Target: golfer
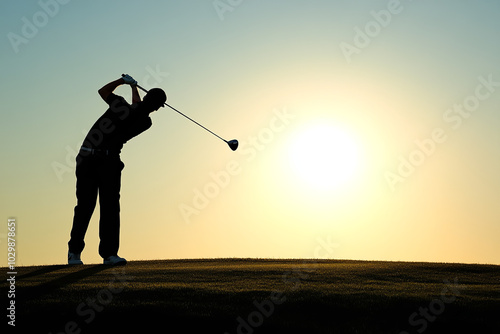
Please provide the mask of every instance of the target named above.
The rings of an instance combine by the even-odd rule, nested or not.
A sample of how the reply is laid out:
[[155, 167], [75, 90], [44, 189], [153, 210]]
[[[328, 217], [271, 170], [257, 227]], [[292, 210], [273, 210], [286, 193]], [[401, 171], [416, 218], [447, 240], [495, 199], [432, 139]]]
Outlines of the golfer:
[[[85, 245], [84, 238], [99, 195], [100, 212], [99, 231], [99, 253], [106, 265], [125, 265], [127, 260], [118, 256], [120, 225], [120, 198], [121, 172], [124, 167], [123, 163], [120, 159], [120, 153], [124, 143], [150, 128], [152, 124], [149, 114], [159, 109], [166, 101], [166, 94], [162, 89], [156, 88], [149, 90], [142, 102], [137, 89], [137, 83], [131, 76], [125, 75], [123, 77], [107, 84], [98, 91], [103, 100], [109, 105], [109, 109], [96, 121], [85, 138], [76, 160], [77, 164], [76, 171], [77, 180], [76, 185], [77, 204], [74, 210], [74, 216], [69, 243], [68, 264], [73, 265], [82, 264], [81, 255]], [[122, 84], [129, 84], [132, 89], [132, 105], [128, 104], [123, 97], [114, 94], [113, 91]]]

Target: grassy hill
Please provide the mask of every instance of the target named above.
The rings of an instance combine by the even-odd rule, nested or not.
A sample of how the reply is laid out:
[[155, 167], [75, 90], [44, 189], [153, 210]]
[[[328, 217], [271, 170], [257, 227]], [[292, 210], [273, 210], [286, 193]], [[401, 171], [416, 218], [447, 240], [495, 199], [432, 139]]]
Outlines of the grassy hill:
[[[61, 265], [18, 268], [16, 280], [16, 329], [29, 330], [33, 333], [112, 333], [155, 333], [374, 333], [498, 333], [500, 329], [500, 266], [452, 264], [356, 261], [314, 260], [211, 259], [207, 260], [132, 261], [125, 267], [111, 267], [92, 265], [70, 267]], [[1, 287], [8, 287], [4, 280]]]

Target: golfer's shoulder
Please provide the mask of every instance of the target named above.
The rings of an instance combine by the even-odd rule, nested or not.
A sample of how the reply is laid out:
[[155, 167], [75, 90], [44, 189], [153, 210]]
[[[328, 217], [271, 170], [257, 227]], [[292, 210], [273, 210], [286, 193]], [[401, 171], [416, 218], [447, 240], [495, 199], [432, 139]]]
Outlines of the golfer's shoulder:
[[142, 115], [139, 116], [134, 118], [129, 124], [129, 125], [133, 132], [137, 135], [151, 128], [152, 126], [152, 122], [151, 118], [147, 115], [146, 116]]
[[147, 112], [141, 107], [143, 107], [140, 103], [138, 104], [132, 104], [130, 110], [131, 108], [131, 116], [132, 114], [131, 121], [135, 123], [136, 123], [137, 126], [142, 128], [145, 129], [149, 129], [152, 125], [152, 120], [149, 113]]

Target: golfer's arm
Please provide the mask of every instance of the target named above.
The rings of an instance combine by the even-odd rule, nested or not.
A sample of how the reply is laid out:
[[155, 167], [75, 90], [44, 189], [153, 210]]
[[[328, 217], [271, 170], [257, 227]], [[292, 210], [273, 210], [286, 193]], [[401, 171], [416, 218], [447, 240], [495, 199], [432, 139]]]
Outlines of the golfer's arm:
[[111, 93], [119, 86], [125, 83], [124, 79], [122, 78], [121, 78], [107, 84], [98, 90], [99, 95], [106, 101], [106, 100]]
[[138, 103], [141, 102], [141, 98], [140, 96], [136, 85], [131, 85], [132, 93], [132, 104]]

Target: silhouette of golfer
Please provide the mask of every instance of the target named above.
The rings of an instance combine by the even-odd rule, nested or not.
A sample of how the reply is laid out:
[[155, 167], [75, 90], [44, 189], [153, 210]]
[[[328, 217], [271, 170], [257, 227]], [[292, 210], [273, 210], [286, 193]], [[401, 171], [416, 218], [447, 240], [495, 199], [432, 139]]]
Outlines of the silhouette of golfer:
[[[109, 265], [121, 265], [126, 264], [126, 260], [118, 256], [120, 225], [120, 198], [121, 172], [124, 167], [123, 163], [120, 159], [120, 153], [124, 143], [150, 128], [152, 124], [149, 114], [159, 109], [166, 102], [166, 94], [162, 89], [156, 88], [149, 90], [142, 102], [137, 89], [137, 82], [129, 74], [107, 84], [97, 91], [109, 107], [106, 112], [97, 120], [88, 133], [76, 159], [77, 164], [76, 171], [77, 180], [76, 185], [77, 204], [74, 210], [74, 215], [68, 254], [68, 264], [82, 264], [81, 255], [85, 245], [84, 238], [99, 195], [100, 212], [99, 231], [100, 242], [99, 247], [99, 254], [103, 259], [103, 263]], [[113, 91], [122, 84], [129, 84], [132, 89], [132, 105], [128, 104], [123, 97], [114, 94]]]

